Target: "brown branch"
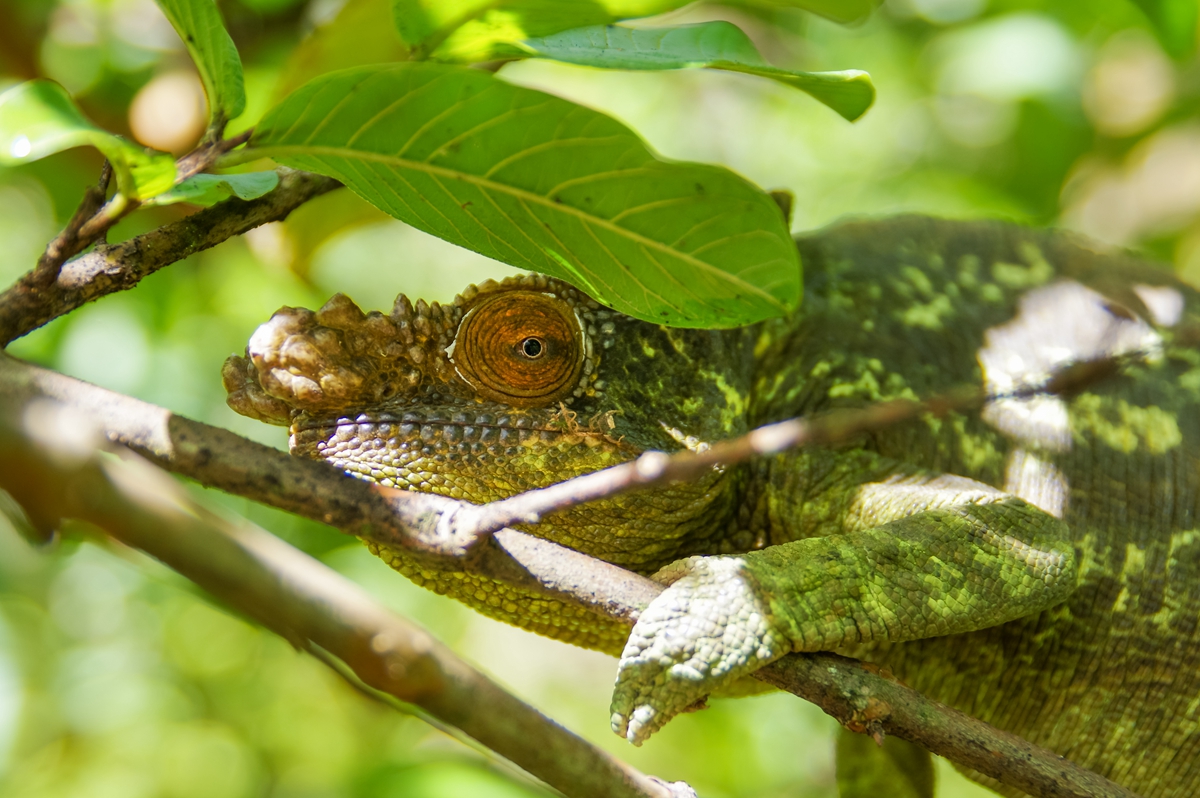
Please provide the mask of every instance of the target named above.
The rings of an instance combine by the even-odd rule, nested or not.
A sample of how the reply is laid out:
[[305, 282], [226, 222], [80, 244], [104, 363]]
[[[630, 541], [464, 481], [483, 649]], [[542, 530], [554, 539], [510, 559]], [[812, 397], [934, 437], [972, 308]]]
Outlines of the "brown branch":
[[180, 220], [113, 246], [98, 245], [95, 250], [65, 264], [47, 282], [41, 265], [25, 275], [0, 295], [0, 342], [3, 346], [52, 320], [104, 295], [131, 288], [148, 275], [166, 266], [265, 223], [285, 219], [298, 205], [341, 185], [333, 179], [304, 172], [282, 171], [279, 185], [265, 196], [249, 201], [232, 198]]
[[[249, 129], [229, 139], [219, 139], [219, 132], [214, 127], [210, 132], [216, 131], [218, 137], [206, 136], [198, 147], [178, 160], [176, 164], [176, 184], [210, 168], [224, 155], [233, 149], [247, 142], [252, 135], [253, 129]], [[225, 121], [221, 121], [219, 127], [223, 129]]]
[[757, 671], [755, 677], [816, 704], [850, 730], [870, 734], [881, 740], [881, 735], [893, 735], [1029, 794], [1043, 798], [1139, 798], [1135, 793], [1056, 754], [927, 697], [862, 662], [826, 652], [807, 654], [792, 654]]
[[678, 791], [644, 775], [563, 728], [474, 669], [423, 630], [379, 607], [361, 588], [272, 535], [245, 522], [231, 524], [191, 501], [181, 486], [158, 469], [124, 449], [121, 459], [97, 457], [97, 445], [105, 441], [74, 409], [45, 399], [0, 413], [0, 487], [18, 499], [38, 528], [51, 531], [64, 519], [80, 519], [100, 527], [121, 542], [149, 553], [225, 602], [303, 650], [317, 646], [340, 659], [365, 685], [422, 708], [570, 796], [590, 797], [668, 798]]
[[[101, 425], [110, 439], [123, 442], [169, 470], [219, 488], [337, 526], [344, 531], [398, 545], [414, 546], [436, 563], [438, 554], [463, 549], [461, 535], [446, 539], [457, 513], [472, 513], [471, 506], [429, 495], [388, 491], [392, 504], [383, 503], [383, 492], [320, 463], [306, 462], [146, 404], [0, 355], [0, 397], [25, 404], [44, 394], [84, 410]], [[926, 698], [859, 663], [829, 654], [792, 655], [759, 671], [755, 676], [817, 704], [849, 728], [907, 738], [942, 756], [1035, 795], [1135, 798], [1130, 792], [1049, 752]], [[451, 561], [456, 568], [476, 571], [523, 587], [536, 586], [548, 594], [585, 604], [629, 625], [662, 588], [648, 579], [543, 540], [504, 528], [465, 558]], [[381, 527], [381, 514], [394, 507], [398, 518]], [[397, 519], [416, 518], [419, 525], [407, 531]]]
[[[139, 207], [141, 203], [119, 193], [106, 203], [105, 199], [112, 174], [111, 163], [105, 160], [98, 186], [88, 189], [78, 208], [66, 226], [48, 245], [32, 271], [22, 279], [27, 285], [36, 288], [44, 288], [54, 281], [67, 260], [97, 242], [104, 242], [109, 229]], [[198, 147], [176, 162], [175, 185], [212, 166], [223, 155], [248, 140], [252, 131], [247, 131], [226, 141], [218, 136], [205, 138]]]

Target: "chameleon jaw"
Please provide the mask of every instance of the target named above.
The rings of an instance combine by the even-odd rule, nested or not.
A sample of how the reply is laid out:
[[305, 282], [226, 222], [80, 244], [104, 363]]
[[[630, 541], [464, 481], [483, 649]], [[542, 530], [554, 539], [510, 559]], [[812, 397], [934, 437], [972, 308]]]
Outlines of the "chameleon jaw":
[[294, 454], [327, 461], [351, 474], [390, 487], [427, 491], [476, 502], [487, 502], [557, 482], [564, 473], [586, 473], [633, 458], [640, 452], [600, 431], [567, 422], [558, 410], [519, 411], [477, 405], [455, 408], [406, 405], [339, 416], [296, 415], [288, 446]]

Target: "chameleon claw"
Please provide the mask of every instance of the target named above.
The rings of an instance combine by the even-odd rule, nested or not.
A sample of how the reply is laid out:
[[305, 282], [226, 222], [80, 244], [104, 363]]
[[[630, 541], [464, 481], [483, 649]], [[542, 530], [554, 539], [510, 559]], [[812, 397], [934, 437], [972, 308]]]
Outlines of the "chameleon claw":
[[670, 586], [645, 609], [630, 636], [621, 659], [612, 704], [612, 731], [638, 746], [676, 715], [702, 705], [706, 695], [790, 650], [790, 646], [769, 621], [767, 610], [744, 571], [743, 561], [738, 557], [690, 558], [670, 566]]

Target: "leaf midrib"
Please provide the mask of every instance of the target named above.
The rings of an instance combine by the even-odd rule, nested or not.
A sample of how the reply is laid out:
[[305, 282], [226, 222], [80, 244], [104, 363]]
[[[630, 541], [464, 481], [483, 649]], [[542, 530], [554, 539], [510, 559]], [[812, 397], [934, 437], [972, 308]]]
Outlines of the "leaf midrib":
[[324, 145], [290, 145], [268, 144], [254, 147], [262, 155], [277, 155], [320, 156], [377, 162], [400, 168], [462, 180], [478, 187], [532, 202], [549, 210], [575, 216], [586, 224], [593, 224], [628, 238], [646, 247], [678, 258], [690, 265], [756, 296], [785, 313], [789, 310], [785, 304], [767, 292], [718, 267], [597, 216], [591, 215], [569, 205], [553, 202], [549, 198], [524, 189], [486, 179], [470, 173], [391, 155]]

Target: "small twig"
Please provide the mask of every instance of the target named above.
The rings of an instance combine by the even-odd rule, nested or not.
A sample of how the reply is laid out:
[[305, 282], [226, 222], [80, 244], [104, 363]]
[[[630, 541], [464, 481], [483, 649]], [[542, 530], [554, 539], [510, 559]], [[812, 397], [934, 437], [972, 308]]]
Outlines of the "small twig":
[[976, 411], [989, 401], [1076, 392], [1109, 377], [1134, 356], [1127, 354], [1071, 364], [1055, 372], [1048, 380], [994, 396], [982, 389], [962, 388], [922, 401], [900, 400], [875, 403], [862, 408], [841, 410], [765, 425], [739, 437], [718, 442], [701, 452], [684, 451], [669, 455], [658, 451], [646, 452], [632, 461], [459, 512], [453, 519], [454, 533], [462, 540], [478, 540], [495, 531], [516, 524], [535, 524], [548, 514], [627, 492], [695, 479], [716, 467], [727, 466], [801, 447], [838, 445], [870, 433], [886, 430], [926, 415], [940, 418], [952, 412]]
[[[133, 399], [0, 355], [0, 397], [24, 405], [45, 395], [79, 408], [100, 424], [109, 438], [126, 444], [165, 468], [200, 482], [329, 524], [352, 534], [379, 539], [380, 513], [388, 510], [379, 490], [343, 475], [325, 464], [305, 461]], [[848, 727], [891, 734], [917, 742], [931, 751], [1035, 795], [1116, 798], [1134, 798], [1130, 792], [1054, 754], [930, 700], [854, 661], [828, 654], [794, 654], [755, 673], [756, 677], [816, 703]], [[524, 589], [539, 588], [549, 596], [588, 607], [628, 627], [662, 588], [650, 580], [550, 542], [506, 528], [466, 559], [453, 561], [460, 570], [472, 570]], [[442, 516], [451, 508], [461, 511], [471, 505], [426, 494], [400, 493], [397, 518], [416, 518], [426, 531], [440, 526]], [[422, 532], [409, 528], [387, 543], [421, 552]]]
[[48, 285], [56, 278], [63, 263], [87, 244], [80, 246], [80, 229], [103, 207], [112, 175], [111, 163], [105, 158], [97, 185], [87, 188], [80, 204], [64, 229], [49, 242], [30, 275], [29, 281], [32, 286], [41, 287]]
[[[113, 169], [110, 161], [106, 158], [101, 168], [101, 174], [96, 187], [100, 197], [103, 198], [107, 196], [108, 189], [113, 176]], [[96, 238], [97, 243], [103, 244], [107, 243], [107, 229], [104, 229]]]
[[46, 283], [38, 268], [26, 274], [0, 295], [0, 346], [5, 346], [13, 340], [84, 304], [107, 294], [131, 288], [148, 275], [168, 265], [267, 222], [283, 220], [293, 210], [314, 197], [338, 187], [340, 183], [330, 178], [303, 172], [283, 169], [278, 187], [262, 197], [248, 201], [232, 198], [180, 220], [111, 247], [101, 247], [68, 263]]
[[228, 139], [205, 142], [176, 162], [176, 184], [186, 179], [210, 168], [225, 154], [248, 141], [253, 131], [249, 129], [238, 135]]
[[[140, 206], [140, 202], [129, 198], [118, 192], [106, 203], [107, 190], [112, 174], [111, 162], [105, 160], [97, 186], [88, 188], [78, 208], [63, 230], [49, 243], [32, 271], [22, 279], [28, 290], [44, 289], [53, 283], [66, 261], [96, 242], [104, 243], [109, 229]], [[176, 184], [212, 166], [218, 158], [248, 140], [252, 131], [248, 130], [230, 139], [206, 141], [176, 162]]]

